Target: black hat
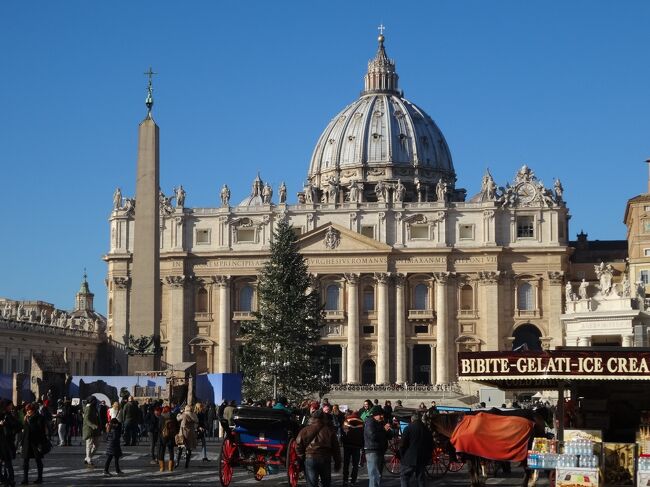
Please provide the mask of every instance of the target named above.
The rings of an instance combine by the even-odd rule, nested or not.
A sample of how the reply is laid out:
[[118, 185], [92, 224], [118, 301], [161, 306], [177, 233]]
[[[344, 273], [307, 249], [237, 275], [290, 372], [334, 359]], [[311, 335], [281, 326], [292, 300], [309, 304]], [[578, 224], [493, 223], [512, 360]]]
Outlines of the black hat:
[[377, 405], [376, 405], [371, 408], [370, 413], [371, 416], [382, 415], [384, 414], [384, 412], [381, 406]]

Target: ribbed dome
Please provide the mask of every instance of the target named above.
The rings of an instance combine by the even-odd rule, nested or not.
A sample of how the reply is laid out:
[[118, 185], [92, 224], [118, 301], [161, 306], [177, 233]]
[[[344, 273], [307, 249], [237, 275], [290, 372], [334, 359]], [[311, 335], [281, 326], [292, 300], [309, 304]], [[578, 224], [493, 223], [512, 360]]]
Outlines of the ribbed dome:
[[[319, 139], [312, 156], [309, 171], [309, 182], [315, 190], [326, 190], [331, 181], [337, 181], [343, 189], [355, 182], [361, 185], [361, 190], [369, 202], [373, 200], [373, 188], [379, 180], [390, 185], [400, 179], [406, 188], [405, 201], [434, 200], [435, 185], [441, 178], [450, 185], [449, 199], [455, 199], [453, 186], [456, 179], [450, 153], [443, 134], [432, 119], [421, 109], [404, 98], [397, 86], [398, 79], [394, 62], [387, 57], [383, 44], [384, 37], [380, 35], [377, 56], [368, 64], [368, 72], [365, 77], [365, 88], [360, 98], [345, 108], [329, 123]], [[421, 195], [419, 199], [415, 193], [415, 181], [420, 181]]]

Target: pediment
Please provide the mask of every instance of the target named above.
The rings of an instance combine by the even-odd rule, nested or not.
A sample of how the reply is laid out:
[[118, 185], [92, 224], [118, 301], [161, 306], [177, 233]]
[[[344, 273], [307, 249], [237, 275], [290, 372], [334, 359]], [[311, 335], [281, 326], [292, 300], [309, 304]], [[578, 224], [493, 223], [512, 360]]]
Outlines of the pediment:
[[298, 240], [298, 245], [302, 254], [325, 253], [389, 252], [393, 250], [390, 246], [333, 223], [327, 223], [308, 232], [300, 236]]

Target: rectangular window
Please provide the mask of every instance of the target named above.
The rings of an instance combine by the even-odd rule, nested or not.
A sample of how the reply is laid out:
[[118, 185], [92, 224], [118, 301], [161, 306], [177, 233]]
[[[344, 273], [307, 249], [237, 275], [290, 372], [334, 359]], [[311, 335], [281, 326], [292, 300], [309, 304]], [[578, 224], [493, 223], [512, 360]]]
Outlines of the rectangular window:
[[362, 329], [363, 333], [366, 334], [373, 334], [374, 332], [374, 326], [370, 325], [364, 325]]
[[640, 273], [640, 279], [639, 279], [644, 285], [648, 285], [650, 282], [650, 271], [648, 270], [641, 270]]
[[429, 229], [428, 225], [412, 225], [410, 228], [410, 233], [411, 239], [429, 239]]
[[210, 230], [208, 229], [197, 229], [196, 232], [196, 244], [210, 244]]
[[650, 212], [650, 206], [646, 205], [645, 207], [644, 205], [644, 212]]
[[650, 257], [650, 250], [649, 248], [645, 248], [647, 249], [644, 249], [644, 256], [649, 257]]
[[415, 333], [418, 334], [425, 334], [429, 332], [428, 325], [415, 325], [414, 328]]
[[293, 226], [292, 229], [292, 231], [296, 237], [299, 237], [301, 234], [302, 236], [303, 231], [302, 227]]
[[534, 216], [518, 216], [517, 219], [517, 238], [534, 238]]
[[255, 230], [253, 229], [238, 229], [237, 232], [237, 241], [240, 242], [248, 243], [256, 241], [255, 240]]
[[474, 225], [472, 224], [463, 224], [459, 225], [459, 238], [462, 240], [473, 240], [474, 238]]
[[372, 225], [363, 225], [361, 228], [361, 234], [365, 236], [373, 239], [375, 238], [374, 233], [374, 226]]

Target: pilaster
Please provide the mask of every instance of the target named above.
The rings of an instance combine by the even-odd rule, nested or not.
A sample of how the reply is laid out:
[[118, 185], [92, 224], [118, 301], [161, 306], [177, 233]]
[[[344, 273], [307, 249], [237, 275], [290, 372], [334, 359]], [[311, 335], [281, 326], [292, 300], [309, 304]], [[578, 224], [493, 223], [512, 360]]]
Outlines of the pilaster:
[[218, 350], [217, 369], [218, 373], [227, 373], [231, 372], [232, 365], [231, 354], [231, 315], [230, 306], [231, 302], [230, 293], [231, 281], [230, 276], [219, 275], [212, 277], [219, 290], [219, 337]]
[[447, 285], [448, 281], [451, 276], [451, 272], [438, 272], [433, 274], [436, 282], [436, 357], [436, 380], [438, 384], [444, 384], [450, 382], [449, 365], [450, 362], [449, 355], [450, 346], [449, 341], [447, 299], [448, 301]]
[[396, 334], [396, 377], [395, 382], [402, 383], [407, 381], [406, 344], [405, 345], [406, 335], [405, 293], [405, 286], [406, 276], [403, 274], [395, 274], [396, 305], [395, 312]]
[[384, 384], [389, 383], [389, 366], [390, 362], [389, 355], [389, 313], [388, 292], [390, 277], [390, 273], [375, 273], [375, 279], [377, 283], [377, 319], [378, 323], [377, 340], [377, 359], [376, 384]]
[[347, 284], [347, 338], [348, 342], [345, 352], [347, 352], [347, 369], [346, 374], [348, 383], [360, 383], [359, 370], [359, 321], [358, 290], [359, 274], [348, 273], [344, 274]]
[[480, 291], [482, 295], [480, 313], [483, 333], [478, 334], [486, 341], [486, 351], [499, 351], [499, 339], [501, 335], [501, 331], [499, 327], [500, 322], [499, 315], [502, 305], [499, 300], [499, 287], [500, 271], [482, 271], [478, 273], [480, 285]]
[[170, 311], [169, 318], [167, 322], [167, 355], [166, 359], [170, 364], [174, 364], [184, 362], [189, 359], [189, 351], [187, 345], [190, 341], [188, 326], [188, 321], [186, 318], [187, 311], [185, 306], [186, 300], [186, 286], [191, 280], [188, 276], [182, 275], [174, 275], [164, 277], [164, 283], [169, 287], [170, 305]]

